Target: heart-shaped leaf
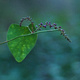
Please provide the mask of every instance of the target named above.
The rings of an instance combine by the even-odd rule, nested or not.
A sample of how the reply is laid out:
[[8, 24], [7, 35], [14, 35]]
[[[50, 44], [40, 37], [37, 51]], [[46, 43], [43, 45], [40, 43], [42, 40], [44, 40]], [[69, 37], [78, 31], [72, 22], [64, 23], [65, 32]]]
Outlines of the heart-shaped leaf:
[[[20, 62], [24, 60], [24, 59], [29, 53], [35, 45], [35, 44], [37, 40], [37, 34], [32, 34], [34, 35], [25, 36], [17, 38], [9, 42], [8, 41], [8, 46], [12, 54], [18, 63], [19, 62]], [[7, 36], [7, 40], [10, 40], [18, 36], [23, 35], [31, 33], [30, 32], [28, 28], [28, 27], [22, 26], [20, 27], [19, 25], [15, 24], [11, 24], [8, 30]], [[32, 29], [33, 26], [33, 29], [35, 29], [34, 25], [30, 24], [29, 27], [31, 29]]]

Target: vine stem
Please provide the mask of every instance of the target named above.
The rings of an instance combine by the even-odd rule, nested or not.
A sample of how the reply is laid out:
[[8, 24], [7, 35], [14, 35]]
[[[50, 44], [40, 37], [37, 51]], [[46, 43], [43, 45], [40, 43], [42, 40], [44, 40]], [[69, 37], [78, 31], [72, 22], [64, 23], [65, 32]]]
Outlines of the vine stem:
[[49, 29], [51, 30], [46, 30], [38, 31], [33, 33], [22, 35], [16, 37], [7, 41], [5, 41], [1, 43], [0, 44], [1, 45], [5, 43], [7, 43], [20, 37], [29, 36], [35, 34], [44, 33], [45, 32], [49, 32], [58, 31], [58, 29]]

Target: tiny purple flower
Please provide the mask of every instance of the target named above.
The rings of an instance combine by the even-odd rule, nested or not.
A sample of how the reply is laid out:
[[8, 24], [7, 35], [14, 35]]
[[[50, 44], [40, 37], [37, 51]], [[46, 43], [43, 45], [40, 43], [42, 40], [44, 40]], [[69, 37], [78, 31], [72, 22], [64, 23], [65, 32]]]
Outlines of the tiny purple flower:
[[54, 23], [53, 25], [57, 26], [55, 25], [58, 25]]
[[43, 25], [42, 21], [41, 24], [42, 25]]
[[61, 31], [64, 32], [64, 29]]
[[61, 28], [61, 26], [58, 27]]
[[42, 26], [46, 28], [46, 25]]
[[40, 27], [40, 24], [39, 25]]
[[51, 22], [49, 22], [49, 25], [51, 25]]
[[48, 22], [46, 22], [46, 25], [48, 25]]
[[52, 25], [50, 25], [50, 28], [54, 26]]
[[36, 29], [38, 27], [36, 24]]

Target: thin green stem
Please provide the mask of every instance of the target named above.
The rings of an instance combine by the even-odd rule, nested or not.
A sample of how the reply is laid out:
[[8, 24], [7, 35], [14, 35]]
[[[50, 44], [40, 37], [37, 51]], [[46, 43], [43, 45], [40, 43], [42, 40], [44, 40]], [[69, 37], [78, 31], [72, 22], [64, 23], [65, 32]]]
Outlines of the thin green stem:
[[29, 32], [30, 31], [32, 33], [31, 29], [30, 29], [28, 25]]
[[1, 45], [5, 43], [7, 43], [20, 37], [29, 36], [30, 35], [37, 34], [41, 33], [48, 32], [58, 31], [58, 29], [52, 29], [48, 30], [45, 30], [39, 31], [32, 33], [24, 35], [21, 35], [14, 38], [7, 41], [5, 41], [1, 43], [0, 44]]
[[41, 28], [39, 26], [35, 31], [35, 32]]

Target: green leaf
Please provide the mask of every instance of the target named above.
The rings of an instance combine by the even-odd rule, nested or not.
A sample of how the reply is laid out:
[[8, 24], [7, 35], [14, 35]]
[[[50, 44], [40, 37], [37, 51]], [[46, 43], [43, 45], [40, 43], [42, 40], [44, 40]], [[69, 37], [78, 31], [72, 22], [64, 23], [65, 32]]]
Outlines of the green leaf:
[[[20, 62], [24, 60], [24, 59], [29, 53], [35, 45], [35, 44], [37, 40], [37, 34], [32, 34], [34, 35], [25, 36], [17, 38], [9, 42], [8, 41], [8, 46], [12, 54], [17, 62]], [[19, 25], [15, 24], [11, 24], [8, 30], [7, 36], [7, 40], [10, 40], [18, 36], [23, 35], [31, 33], [30, 32], [28, 28], [28, 27], [22, 26], [20, 27]], [[32, 25], [34, 29], [35, 29], [34, 25], [30, 24], [29, 26], [30, 30], [32, 27]]]

